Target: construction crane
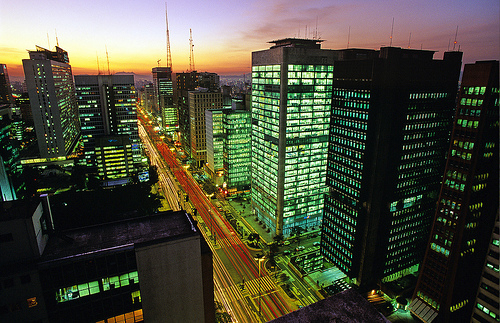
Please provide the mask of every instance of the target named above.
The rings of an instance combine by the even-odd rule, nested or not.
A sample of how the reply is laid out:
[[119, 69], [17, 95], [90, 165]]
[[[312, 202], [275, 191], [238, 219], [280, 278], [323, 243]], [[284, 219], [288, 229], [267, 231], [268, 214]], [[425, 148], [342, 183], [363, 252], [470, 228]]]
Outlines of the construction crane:
[[161, 58], [157, 60], [157, 64], [159, 68], [160, 64]]
[[165, 1], [165, 6], [166, 24], [166, 32], [167, 50], [167, 60], [166, 64], [168, 68], [169, 66], [171, 71], [172, 69], [172, 62], [170, 46], [169, 35], [168, 19], [167, 12], [167, 4]]
[[189, 64], [189, 68], [190, 72], [195, 71], [194, 55], [193, 48], [194, 46], [192, 36], [192, 31], [190, 27], [190, 40], [189, 38], [190, 44], [190, 49]]

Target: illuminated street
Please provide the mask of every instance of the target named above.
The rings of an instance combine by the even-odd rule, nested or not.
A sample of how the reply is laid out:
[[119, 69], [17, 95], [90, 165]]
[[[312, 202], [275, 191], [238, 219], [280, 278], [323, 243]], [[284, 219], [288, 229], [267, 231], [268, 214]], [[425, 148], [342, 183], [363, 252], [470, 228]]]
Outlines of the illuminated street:
[[[152, 163], [157, 166], [160, 185], [172, 209], [176, 210], [179, 206], [176, 199], [179, 195], [176, 191], [176, 185], [169, 175], [173, 174], [178, 182], [181, 189], [186, 192], [190, 202], [195, 207], [198, 226], [211, 247], [214, 257], [214, 275], [215, 295], [221, 302], [234, 319], [239, 322], [246, 322], [259, 320], [266, 322], [290, 312], [296, 308], [288, 297], [281, 295], [282, 291], [267, 271], [261, 260], [260, 276], [259, 273], [259, 262], [252, 255], [246, 246], [237, 235], [229, 223], [218, 211], [190, 174], [179, 164], [169, 147], [157, 136], [150, 125], [142, 120], [156, 145], [155, 150], [143, 127], [140, 127], [141, 137], [150, 154]], [[188, 204], [182, 198], [179, 204]], [[158, 157], [159, 152], [163, 158]]]

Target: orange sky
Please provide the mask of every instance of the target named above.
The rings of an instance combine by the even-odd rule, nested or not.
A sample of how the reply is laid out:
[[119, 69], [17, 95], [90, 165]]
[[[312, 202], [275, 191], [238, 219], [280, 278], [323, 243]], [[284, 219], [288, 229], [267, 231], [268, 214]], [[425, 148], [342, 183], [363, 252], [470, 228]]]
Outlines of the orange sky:
[[[189, 66], [189, 28], [193, 33], [195, 67], [199, 71], [215, 72], [222, 75], [249, 73], [251, 64], [251, 52], [268, 48], [267, 42], [276, 39], [290, 37], [312, 38], [316, 33], [323, 39], [322, 48], [339, 49], [346, 47], [350, 28], [350, 46], [375, 49], [389, 45], [392, 22], [394, 17], [393, 46], [408, 47], [411, 32], [410, 47], [439, 51], [434, 58], [442, 58], [442, 53], [452, 46], [458, 24], [457, 44], [464, 53], [464, 63], [472, 63], [477, 60], [499, 59], [499, 1], [488, 0], [464, 1], [459, 0], [419, 1], [416, 7], [414, 1], [361, 1], [298, 0], [212, 1], [176, 0], [168, 2], [168, 14], [173, 68], [174, 72], [186, 71]], [[166, 64], [165, 1], [150, 0], [141, 2], [110, 0], [104, 2], [96, 0], [83, 1], [67, 0], [28, 1], [18, 0], [0, 2], [0, 12], [4, 13], [0, 22], [2, 34], [0, 41], [1, 63], [7, 64], [9, 74], [12, 79], [23, 78], [22, 59], [28, 58], [27, 50], [34, 50], [36, 44], [51, 49], [56, 43], [56, 33], [60, 47], [68, 51], [74, 74], [97, 74], [97, 58], [102, 71], [107, 71], [106, 52], [107, 48], [111, 72], [132, 72], [149, 76], [160, 58], [160, 67]]]

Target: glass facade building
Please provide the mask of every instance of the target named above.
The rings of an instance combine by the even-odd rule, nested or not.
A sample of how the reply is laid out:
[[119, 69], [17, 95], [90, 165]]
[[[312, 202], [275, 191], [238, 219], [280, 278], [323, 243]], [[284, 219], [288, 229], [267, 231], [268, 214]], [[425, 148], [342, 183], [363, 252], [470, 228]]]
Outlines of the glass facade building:
[[250, 111], [240, 110], [227, 110], [224, 115], [224, 139], [223, 157], [224, 179], [229, 194], [240, 193], [249, 190], [250, 186], [251, 176], [250, 172], [251, 166], [251, 115]]
[[[499, 193], [498, 145], [499, 101], [499, 61], [481, 61], [474, 64], [465, 64], [449, 151], [437, 205], [434, 209], [434, 219], [418, 281], [410, 307], [412, 312], [426, 322], [445, 322], [460, 321], [464, 318], [470, 319], [471, 315], [480, 279], [490, 240], [490, 235], [498, 213]], [[485, 291], [481, 297], [485, 302], [498, 309], [498, 289], [495, 295], [488, 292], [488, 287], [484, 287]], [[490, 267], [486, 272], [498, 284], [498, 252], [491, 254], [496, 260], [497, 271]], [[498, 321], [500, 317], [492, 315], [493, 321]], [[498, 239], [496, 249], [498, 251]]]
[[224, 116], [222, 108], [221, 110], [214, 110], [210, 109], [205, 111], [206, 135], [207, 165], [211, 177], [214, 179], [214, 183], [218, 186], [222, 185], [223, 167], [223, 157], [224, 135], [223, 120]]
[[178, 130], [178, 124], [177, 111], [174, 106], [173, 101], [173, 90], [172, 71], [170, 67], [156, 67], [152, 69], [154, 90], [156, 108], [153, 110], [155, 115], [161, 119], [161, 124], [165, 132], [174, 133]]
[[461, 52], [445, 53], [444, 60], [433, 60], [433, 51], [422, 51], [388, 47], [377, 51], [353, 49], [344, 50], [339, 55], [342, 59], [335, 63], [327, 174], [328, 193], [325, 199], [321, 244], [321, 250], [325, 257], [363, 288], [373, 288], [378, 283], [393, 280], [417, 270], [422, 259], [438, 194], [450, 132], [461, 61]]
[[323, 196], [326, 191], [325, 179], [333, 73], [334, 51], [320, 49], [320, 40], [284, 39], [274, 41], [275, 45], [268, 50], [252, 53], [252, 181], [251, 192], [253, 211], [263, 222], [277, 234], [289, 235], [293, 227], [298, 226], [308, 228], [320, 225], [322, 216]]

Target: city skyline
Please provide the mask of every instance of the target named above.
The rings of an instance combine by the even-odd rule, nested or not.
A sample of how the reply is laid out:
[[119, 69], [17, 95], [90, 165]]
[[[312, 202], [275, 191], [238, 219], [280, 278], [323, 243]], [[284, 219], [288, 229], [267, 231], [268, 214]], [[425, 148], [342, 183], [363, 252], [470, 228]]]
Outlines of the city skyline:
[[[195, 67], [199, 71], [209, 71], [224, 75], [249, 73], [251, 65], [251, 51], [267, 49], [267, 42], [287, 37], [324, 39], [323, 49], [361, 48], [377, 49], [383, 46], [407, 47], [439, 51], [437, 55], [449, 49], [459, 49], [464, 52], [463, 64], [479, 60], [498, 59], [500, 51], [498, 38], [500, 25], [498, 18], [500, 7], [498, 1], [484, 0], [473, 3], [464, 1], [420, 2], [417, 8], [408, 1], [395, 3], [363, 1], [352, 2], [342, 1], [332, 4], [328, 1], [312, 1], [306, 2], [277, 0], [236, 3], [224, 0], [209, 4], [201, 1], [169, 1], [167, 5], [173, 68], [174, 73], [185, 72], [189, 67], [189, 28], [193, 30], [194, 56]], [[55, 1], [41, 3], [32, 1], [1, 2], [0, 7], [5, 14], [0, 24], [3, 36], [0, 40], [0, 49], [3, 53], [2, 63], [6, 64], [12, 81], [23, 80], [22, 59], [29, 58], [26, 50], [33, 49], [36, 44], [51, 50], [57, 43], [69, 53], [73, 74], [98, 74], [98, 59], [100, 72], [108, 72], [107, 55], [110, 73], [131, 72], [141, 75], [150, 75], [152, 67], [166, 65], [165, 1], [150, 1], [139, 7], [136, 3], [112, 1], [103, 4], [94, 0], [84, 3]]]

